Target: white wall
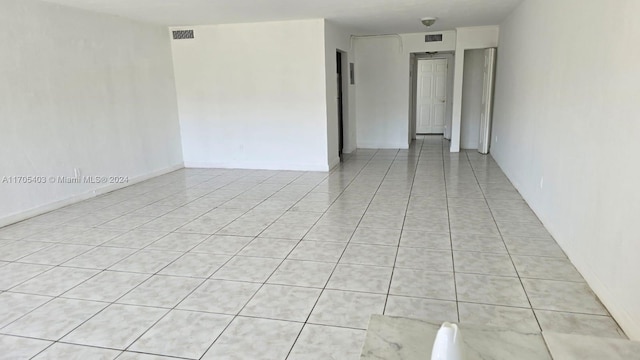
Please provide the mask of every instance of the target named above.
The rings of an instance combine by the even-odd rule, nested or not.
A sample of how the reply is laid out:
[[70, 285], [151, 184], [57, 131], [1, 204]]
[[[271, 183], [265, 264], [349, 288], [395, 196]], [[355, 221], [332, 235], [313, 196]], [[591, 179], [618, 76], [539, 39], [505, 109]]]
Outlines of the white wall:
[[409, 73], [411, 53], [441, 51], [452, 51], [455, 47], [456, 36], [454, 31], [438, 32], [443, 34], [443, 43], [424, 43], [424, 37], [425, 33], [370, 37], [359, 37], [354, 40], [354, 44], [356, 56], [356, 98], [357, 142], [359, 148], [407, 148], [409, 144], [408, 133], [409, 135], [410, 82]]
[[405, 102], [408, 98], [409, 57], [405, 59], [400, 38], [396, 36], [383, 37], [357, 38], [354, 42], [356, 53], [356, 94], [357, 142], [358, 148], [407, 148], [408, 144], [407, 138], [408, 128], [408, 107]]
[[338, 152], [339, 146], [339, 141], [337, 107], [337, 88], [336, 75], [337, 71], [336, 52], [338, 50], [342, 51], [343, 105], [343, 134], [344, 138], [343, 149], [344, 153], [349, 153], [356, 149], [355, 87], [349, 84], [349, 62], [354, 62], [355, 58], [354, 53], [351, 48], [351, 37], [352, 31], [325, 20], [325, 53], [326, 87], [327, 125], [327, 131], [328, 137], [327, 146], [328, 162], [331, 168], [339, 162]]
[[[592, 0], [587, 7], [582, 0], [526, 0], [502, 25], [498, 59], [492, 151], [494, 157], [631, 339], [640, 340], [640, 263], [636, 260], [640, 252], [640, 169], [638, 157], [638, 147], [640, 136], [640, 66], [640, 48], [636, 45], [640, 36], [640, 24], [631, 14], [640, 13], [640, 2], [633, 0], [619, 0], [613, 7], [610, 1]], [[597, 19], [598, 25], [593, 27], [592, 19]]]
[[[128, 176], [131, 182], [183, 166], [169, 40], [166, 28], [136, 23], [119, 18], [76, 10], [29, 0], [4, 0], [2, 4], [0, 42], [3, 46], [0, 60], [0, 176], [74, 176], [74, 168], [80, 168], [83, 176]], [[88, 184], [0, 184], [0, 226], [88, 197], [112, 187]]]
[[477, 50], [465, 50], [464, 76], [462, 98], [461, 127], [460, 147], [463, 149], [477, 149], [479, 142], [480, 120], [481, 114], [483, 109], [482, 102], [484, 75], [484, 50], [479, 49]]
[[451, 120], [451, 141], [450, 150], [453, 152], [458, 152], [460, 148], [461, 130], [462, 109], [464, 66], [465, 62], [465, 50], [490, 48], [498, 46], [499, 34], [500, 30], [498, 26], [482, 26], [478, 27], [456, 28], [456, 50], [453, 98], [453, 110]]
[[311, 20], [208, 26], [195, 27], [195, 39], [172, 41], [181, 130], [185, 165], [190, 167], [253, 168], [295, 170], [328, 170], [327, 139], [327, 119], [324, 32], [324, 19]]

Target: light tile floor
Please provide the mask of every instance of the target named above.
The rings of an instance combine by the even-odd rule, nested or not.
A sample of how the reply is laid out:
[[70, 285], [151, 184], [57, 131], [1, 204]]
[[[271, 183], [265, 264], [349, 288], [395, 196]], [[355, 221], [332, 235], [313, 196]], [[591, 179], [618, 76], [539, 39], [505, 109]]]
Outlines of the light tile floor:
[[437, 136], [419, 138], [409, 150], [357, 150], [331, 173], [209, 169], [181, 170], [0, 229], [0, 359], [160, 359], [172, 357], [194, 359], [358, 359], [370, 314], [381, 314], [495, 325], [525, 331], [549, 330], [610, 337], [625, 336], [491, 157], [471, 151], [450, 155], [447, 142]]

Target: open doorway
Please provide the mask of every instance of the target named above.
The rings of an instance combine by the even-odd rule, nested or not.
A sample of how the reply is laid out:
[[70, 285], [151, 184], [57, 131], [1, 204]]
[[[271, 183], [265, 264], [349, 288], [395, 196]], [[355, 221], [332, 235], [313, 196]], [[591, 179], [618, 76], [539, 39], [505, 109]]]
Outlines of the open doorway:
[[452, 110], [453, 82], [454, 66], [454, 57], [452, 52], [434, 53], [411, 53], [410, 66], [411, 70], [410, 107], [410, 139], [415, 139], [417, 135], [440, 134], [447, 138], [450, 133]]
[[463, 72], [464, 79], [462, 93], [461, 126], [460, 143], [460, 149], [475, 149], [484, 154], [489, 153], [493, 95], [493, 90], [496, 48], [490, 49], [471, 49], [465, 51], [464, 74]]
[[343, 159], [344, 137], [344, 114], [343, 109], [344, 105], [343, 88], [343, 55], [340, 51], [336, 51], [336, 66], [337, 72], [336, 76], [337, 82], [336, 81], [337, 91], [337, 103], [338, 125], [338, 153], [341, 162]]

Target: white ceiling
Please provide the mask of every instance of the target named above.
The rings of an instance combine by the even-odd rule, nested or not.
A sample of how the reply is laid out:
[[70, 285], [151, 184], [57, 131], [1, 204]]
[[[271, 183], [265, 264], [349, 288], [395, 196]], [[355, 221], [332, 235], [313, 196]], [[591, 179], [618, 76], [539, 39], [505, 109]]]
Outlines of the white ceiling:
[[319, 18], [325, 18], [339, 24], [348, 26], [358, 34], [378, 34], [424, 32], [426, 28], [420, 23], [419, 19], [426, 16], [438, 16], [438, 21], [429, 29], [434, 31], [452, 29], [456, 27], [499, 24], [522, 0], [42, 0], [49, 2], [125, 17], [140, 21], [172, 26], [184, 26], [237, 23]]

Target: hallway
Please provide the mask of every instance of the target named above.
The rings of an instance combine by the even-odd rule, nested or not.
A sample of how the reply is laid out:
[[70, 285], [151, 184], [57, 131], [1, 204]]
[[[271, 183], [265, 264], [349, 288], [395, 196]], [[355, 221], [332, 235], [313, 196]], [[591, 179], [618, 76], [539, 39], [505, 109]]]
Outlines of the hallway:
[[491, 157], [472, 152], [448, 153], [448, 143], [438, 136], [420, 137], [409, 150], [356, 150], [332, 173], [253, 170], [184, 169], [0, 229], [0, 355], [12, 347], [17, 358], [74, 358], [67, 354], [87, 358], [152, 359], [143, 353], [193, 359], [247, 359], [260, 357], [266, 359], [358, 359], [370, 314], [378, 314], [509, 327], [526, 333], [543, 330], [625, 338], [623, 333]]

